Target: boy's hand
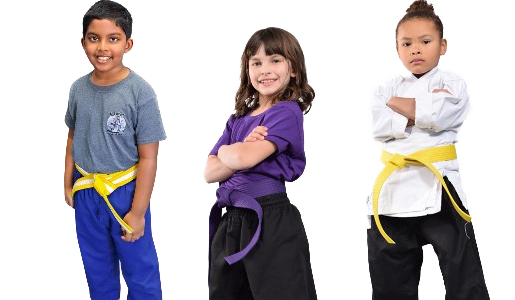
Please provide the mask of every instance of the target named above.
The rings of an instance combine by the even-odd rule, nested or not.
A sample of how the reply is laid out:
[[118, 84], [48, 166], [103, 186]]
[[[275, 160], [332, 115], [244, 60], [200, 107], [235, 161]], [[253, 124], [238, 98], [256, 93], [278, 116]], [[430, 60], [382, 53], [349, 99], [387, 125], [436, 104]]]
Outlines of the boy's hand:
[[450, 94], [452, 94], [446, 89], [435, 89], [431, 92], [433, 93], [444, 92]]
[[72, 188], [65, 188], [64, 192], [65, 198], [66, 203], [71, 207], [74, 208], [74, 204], [73, 200], [71, 196]]
[[145, 223], [145, 219], [144, 215], [140, 216], [130, 211], [124, 218], [123, 220], [134, 230], [132, 233], [126, 232], [122, 227], [122, 232], [125, 234], [120, 238], [123, 240], [127, 242], [134, 242], [144, 235]]
[[410, 127], [415, 125], [415, 121], [411, 119], [409, 119], [407, 125], [407, 127]]
[[252, 131], [244, 140], [244, 144], [246, 142], [254, 142], [260, 140], [264, 140], [265, 138], [268, 134], [267, 132], [268, 128], [264, 126], [256, 126]]

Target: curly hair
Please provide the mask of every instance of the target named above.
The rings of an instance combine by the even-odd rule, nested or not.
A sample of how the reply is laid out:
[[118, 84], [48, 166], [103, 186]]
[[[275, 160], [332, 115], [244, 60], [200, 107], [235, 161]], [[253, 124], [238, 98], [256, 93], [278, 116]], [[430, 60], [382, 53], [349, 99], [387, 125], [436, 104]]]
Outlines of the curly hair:
[[263, 45], [267, 56], [277, 54], [284, 56], [290, 63], [292, 69], [291, 72], [297, 75], [291, 79], [286, 87], [273, 96], [272, 100], [272, 104], [282, 101], [296, 101], [305, 114], [309, 112], [315, 93], [313, 89], [308, 83], [304, 55], [299, 43], [295, 37], [290, 33], [280, 28], [269, 27], [258, 31], [253, 34], [247, 43], [241, 58], [241, 82], [235, 98], [235, 108], [237, 116], [242, 116], [246, 114], [250, 111], [257, 108], [259, 104], [256, 89], [252, 86], [249, 74], [249, 59], [256, 54], [259, 48]]

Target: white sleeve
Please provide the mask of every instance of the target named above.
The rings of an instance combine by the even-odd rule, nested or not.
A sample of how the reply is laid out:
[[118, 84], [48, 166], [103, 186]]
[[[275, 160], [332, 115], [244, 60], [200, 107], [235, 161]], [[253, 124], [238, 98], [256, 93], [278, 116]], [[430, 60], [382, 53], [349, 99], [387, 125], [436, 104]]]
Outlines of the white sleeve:
[[415, 125], [421, 128], [428, 129], [437, 132], [444, 130], [448, 130], [460, 127], [466, 117], [469, 110], [469, 101], [465, 82], [461, 79], [454, 79], [452, 80], [444, 81], [442, 89], [447, 89], [451, 94], [445, 92], [433, 93], [430, 91], [415, 97], [416, 106], [415, 119]]
[[393, 97], [391, 89], [383, 86], [380, 86], [375, 92], [371, 102], [373, 122], [373, 135], [374, 139], [383, 142], [388, 140], [405, 138], [410, 134], [406, 132], [406, 128], [408, 121], [408, 119], [402, 115], [394, 111], [386, 105], [387, 101], [392, 97]]

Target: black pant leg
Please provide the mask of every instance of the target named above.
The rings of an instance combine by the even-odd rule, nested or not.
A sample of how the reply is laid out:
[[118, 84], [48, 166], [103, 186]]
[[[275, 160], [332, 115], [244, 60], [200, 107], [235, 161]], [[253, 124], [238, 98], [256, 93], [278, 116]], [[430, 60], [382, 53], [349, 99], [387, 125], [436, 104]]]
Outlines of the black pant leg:
[[241, 239], [240, 237], [242, 221], [243, 217], [242, 214], [230, 213], [226, 213], [223, 218], [221, 223], [218, 228], [213, 240], [210, 253], [211, 259], [209, 277], [209, 300], [254, 300], [249, 286], [244, 263], [240, 261], [230, 266], [223, 257], [236, 253], [240, 250]]
[[[310, 262], [310, 258], [308, 242], [300, 214], [296, 207], [290, 204], [285, 194], [277, 194], [258, 199], [263, 207], [263, 219], [261, 236], [258, 242], [251, 252], [243, 259], [254, 299], [259, 300], [316, 300], [317, 298]], [[242, 239], [244, 247], [250, 241], [258, 222], [255, 214], [248, 214], [244, 219], [242, 225]]]
[[[438, 257], [440, 266], [446, 289], [446, 300], [488, 300], [489, 297], [485, 282], [472, 224], [467, 222], [461, 218], [452, 205], [446, 191], [442, 192], [442, 208], [440, 212], [434, 215], [427, 217], [421, 227], [421, 233], [428, 242], [432, 244], [435, 251]], [[465, 211], [457, 193], [451, 183], [445, 178], [444, 178], [454, 199], [459, 206]]]
[[367, 233], [369, 267], [373, 291], [372, 300], [418, 300], [418, 288], [420, 277], [420, 272], [423, 259], [422, 245], [417, 236], [417, 231], [419, 218], [401, 218], [381, 216], [381, 222], [384, 229], [397, 244], [389, 244], [382, 236], [377, 228], [376, 224], [372, 221], [372, 226]]

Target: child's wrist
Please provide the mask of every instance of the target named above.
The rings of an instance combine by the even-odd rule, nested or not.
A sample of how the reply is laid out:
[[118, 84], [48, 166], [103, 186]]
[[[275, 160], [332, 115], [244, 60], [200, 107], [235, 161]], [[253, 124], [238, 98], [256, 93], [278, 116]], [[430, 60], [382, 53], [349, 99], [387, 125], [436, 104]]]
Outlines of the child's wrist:
[[144, 209], [139, 208], [134, 206], [133, 205], [129, 213], [131, 213], [135, 216], [141, 218], [143, 218], [146, 212], [146, 208]]

